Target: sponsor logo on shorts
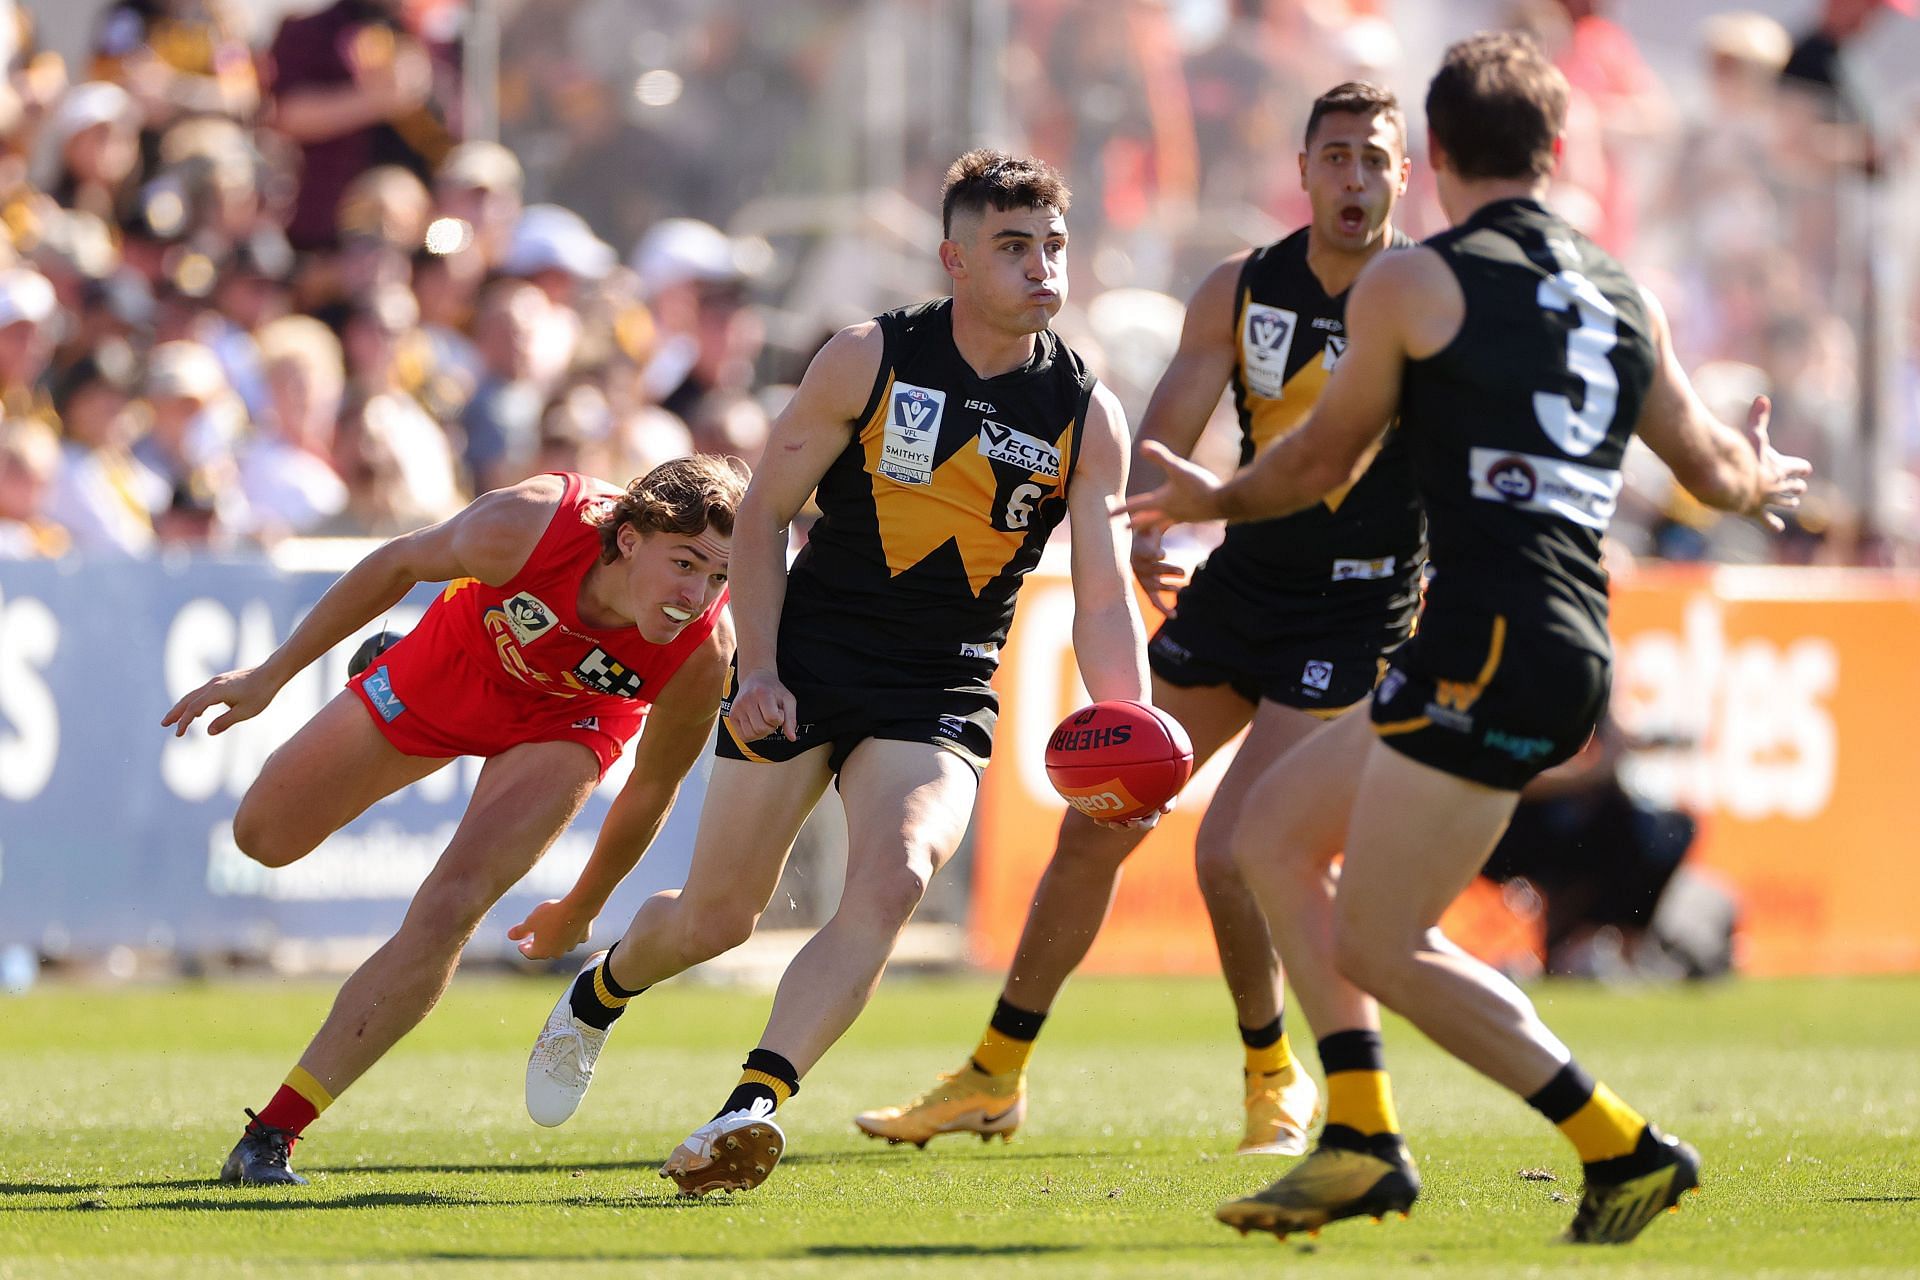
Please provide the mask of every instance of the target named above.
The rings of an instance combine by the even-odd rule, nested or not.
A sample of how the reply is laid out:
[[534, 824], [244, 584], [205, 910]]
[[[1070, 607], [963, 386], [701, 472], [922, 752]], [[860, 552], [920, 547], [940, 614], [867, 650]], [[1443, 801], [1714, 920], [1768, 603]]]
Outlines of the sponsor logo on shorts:
[[978, 451], [993, 461], [1005, 463], [1047, 478], [1058, 479], [1060, 472], [1060, 450], [1054, 446], [1003, 424], [988, 420], [982, 422], [977, 442]]
[[1429, 701], [1424, 708], [1424, 714], [1434, 725], [1451, 731], [1469, 734], [1473, 731], [1473, 722], [1470, 714], [1445, 705], [1438, 701]]
[[502, 606], [508, 626], [517, 640], [523, 645], [529, 644], [555, 626], [558, 620], [549, 607], [531, 593], [521, 592], [504, 601]]
[[1398, 559], [1392, 555], [1370, 559], [1337, 559], [1333, 561], [1331, 577], [1333, 581], [1368, 580], [1379, 580], [1393, 577]]
[[994, 661], [998, 660], [998, 646], [993, 643], [973, 643], [969, 642], [961, 644], [959, 652], [961, 657]]
[[391, 723], [407, 709], [394, 692], [388, 667], [382, 664], [374, 669], [364, 678], [363, 687], [372, 703], [385, 722]]
[[964, 736], [969, 723], [965, 718], [956, 715], [944, 714], [938, 717], [936, 727], [938, 732], [950, 738], [959, 739]]
[[616, 696], [631, 698], [637, 695], [643, 683], [642, 677], [606, 653], [604, 649], [596, 647], [573, 668], [573, 674], [587, 686], [600, 692]]
[[922, 485], [931, 484], [939, 432], [946, 396], [944, 391], [895, 381], [892, 388], [880, 458], [876, 469], [880, 475], [900, 483]]
[[1468, 462], [1474, 498], [1498, 502], [1523, 510], [1555, 516], [1586, 527], [1605, 530], [1615, 510], [1623, 481], [1619, 470], [1588, 466], [1561, 459], [1489, 448], [1471, 448]]
[[1193, 652], [1163, 632], [1154, 637], [1150, 644], [1151, 649], [1180, 662], [1189, 662], [1193, 657]]
[[1398, 668], [1390, 668], [1380, 680], [1378, 687], [1378, 700], [1382, 702], [1390, 702], [1402, 692], [1408, 679], [1404, 671]]
[[1333, 663], [1321, 660], [1310, 660], [1305, 663], [1300, 680], [1301, 685], [1306, 689], [1321, 692], [1329, 691], [1333, 676]]
[[1517, 761], [1524, 762], [1542, 758], [1549, 754], [1553, 746], [1552, 740], [1545, 738], [1523, 737], [1509, 734], [1499, 729], [1489, 728], [1481, 739], [1483, 745], [1508, 755]]
[[1242, 371], [1248, 390], [1264, 399], [1280, 399], [1284, 389], [1288, 356], [1299, 319], [1297, 312], [1259, 303], [1248, 303], [1242, 336]]
[[600, 728], [600, 723], [597, 716], [590, 716], [572, 722], [570, 728], [597, 732]]

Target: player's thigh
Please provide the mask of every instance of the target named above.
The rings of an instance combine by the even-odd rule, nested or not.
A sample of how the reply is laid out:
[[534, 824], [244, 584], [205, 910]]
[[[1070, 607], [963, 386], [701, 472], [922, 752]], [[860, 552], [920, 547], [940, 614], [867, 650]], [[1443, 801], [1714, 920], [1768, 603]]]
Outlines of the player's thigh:
[[1229, 839], [1247, 795], [1272, 766], [1311, 735], [1326, 727], [1328, 719], [1264, 698], [1254, 711], [1248, 733], [1216, 787], [1202, 820], [1197, 842], [1204, 848], [1222, 847]]
[[1244, 783], [1230, 841], [1241, 869], [1294, 861], [1311, 868], [1323, 867], [1341, 848], [1358, 786], [1359, 773], [1375, 737], [1365, 714], [1346, 714], [1313, 729]]
[[1374, 742], [1361, 771], [1348, 829], [1336, 914], [1337, 928], [1348, 944], [1410, 952], [1479, 871], [1511, 817], [1519, 793], [1454, 776]]
[[1155, 706], [1173, 716], [1186, 731], [1194, 749], [1196, 768], [1246, 728], [1256, 708], [1230, 685], [1176, 685], [1157, 675], [1152, 678], [1152, 699]]
[[271, 753], [241, 802], [235, 819], [236, 835], [246, 849], [250, 841], [268, 846], [265, 851], [298, 857], [384, 797], [446, 766], [448, 758], [410, 756], [397, 750], [379, 731], [355, 694], [343, 691], [332, 699], [286, 742]]
[[969, 822], [978, 789], [978, 776], [971, 764], [953, 751], [934, 743], [869, 738], [854, 749], [841, 769], [840, 788], [848, 825], [848, 895], [869, 886], [881, 891], [910, 891], [909, 877], [923, 886], [957, 849]]
[[783, 762], [760, 763], [716, 755], [708, 781], [688, 876], [679, 898], [683, 906], [696, 910], [724, 909], [759, 916], [774, 893], [791, 847], [805, 821], [833, 778], [828, 763], [830, 747], [824, 744]]
[[488, 759], [479, 774], [471, 798], [452, 839], [419, 891], [408, 917], [416, 924], [420, 913], [430, 914], [437, 928], [457, 932], [470, 927], [536, 863], [579, 812], [599, 781], [598, 759], [587, 745], [572, 740], [521, 744]]

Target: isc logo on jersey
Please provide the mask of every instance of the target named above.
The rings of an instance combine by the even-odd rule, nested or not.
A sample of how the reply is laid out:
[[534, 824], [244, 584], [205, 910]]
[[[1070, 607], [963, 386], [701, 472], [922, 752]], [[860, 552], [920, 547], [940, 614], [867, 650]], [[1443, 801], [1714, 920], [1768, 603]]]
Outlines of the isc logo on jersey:
[[531, 593], [522, 592], [504, 601], [502, 606], [508, 626], [520, 644], [529, 644], [556, 625], [558, 619], [546, 605]]
[[1246, 308], [1242, 345], [1242, 366], [1246, 385], [1252, 393], [1266, 399], [1280, 399], [1283, 393], [1292, 341], [1299, 322], [1298, 312], [1250, 301]]
[[876, 469], [880, 475], [900, 483], [926, 486], [932, 482], [939, 431], [946, 398], [945, 391], [896, 382], [891, 389], [881, 453]]
[[983, 420], [977, 443], [978, 451], [993, 461], [1005, 463], [1050, 479], [1058, 479], [1060, 474], [1060, 452], [1058, 448], [997, 422]]

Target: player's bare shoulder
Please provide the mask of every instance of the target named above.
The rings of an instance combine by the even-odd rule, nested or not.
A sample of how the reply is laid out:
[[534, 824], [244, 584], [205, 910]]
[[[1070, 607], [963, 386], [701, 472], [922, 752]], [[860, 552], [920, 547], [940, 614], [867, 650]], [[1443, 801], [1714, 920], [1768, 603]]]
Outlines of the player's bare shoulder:
[[504, 488], [483, 494], [454, 518], [455, 545], [461, 561], [471, 575], [497, 586], [511, 579], [524, 566], [539, 543], [566, 493], [566, 480], [557, 474], [542, 474]]
[[844, 420], [856, 418], [869, 398], [884, 359], [886, 340], [879, 320], [867, 320], [839, 330], [816, 354], [805, 375], [799, 396], [819, 412], [832, 414]]
[[1417, 245], [1378, 254], [1358, 273], [1347, 302], [1347, 325], [1350, 334], [1387, 327], [1397, 332], [1407, 356], [1422, 360], [1443, 350], [1457, 336], [1465, 319], [1465, 295], [1455, 274], [1441, 255], [1429, 247]]

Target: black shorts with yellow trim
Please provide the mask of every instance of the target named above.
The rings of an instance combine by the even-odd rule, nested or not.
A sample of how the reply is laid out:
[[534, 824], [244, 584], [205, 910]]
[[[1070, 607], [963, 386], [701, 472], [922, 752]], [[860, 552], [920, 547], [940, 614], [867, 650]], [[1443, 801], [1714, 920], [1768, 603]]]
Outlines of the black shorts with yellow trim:
[[1408, 757], [1449, 774], [1495, 788], [1516, 791], [1541, 772], [1572, 757], [1587, 743], [1604, 711], [1610, 689], [1609, 659], [1542, 632], [1512, 632], [1504, 615], [1433, 618], [1431, 609], [1422, 619], [1419, 632], [1393, 655], [1388, 671], [1374, 694], [1371, 716], [1382, 742]]
[[760, 763], [783, 763], [821, 745], [830, 745], [829, 767], [837, 776], [854, 749], [868, 739], [929, 743], [950, 750], [980, 774], [990, 759], [998, 713], [998, 700], [990, 686], [958, 682], [954, 687], [898, 687], [833, 685], [794, 679], [783, 668], [783, 681], [795, 697], [798, 723], [796, 741], [779, 734], [743, 742], [727, 717], [738, 683], [737, 665], [730, 675], [727, 698], [723, 701], [716, 741], [717, 757]]
[[1266, 700], [1328, 718], [1366, 698], [1384, 672], [1383, 654], [1399, 643], [1403, 636], [1380, 626], [1336, 628], [1306, 626], [1296, 630], [1254, 623], [1247, 609], [1231, 605], [1224, 592], [1201, 590], [1198, 583], [1181, 592], [1175, 613], [1164, 621], [1148, 645], [1148, 662], [1153, 675], [1178, 688], [1229, 686], [1250, 704]]

